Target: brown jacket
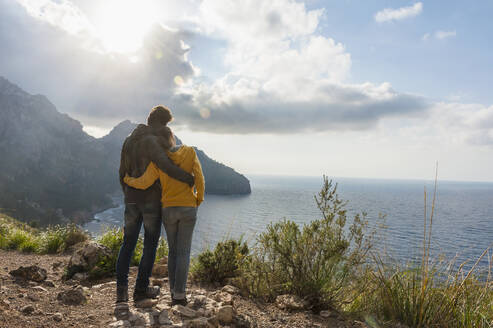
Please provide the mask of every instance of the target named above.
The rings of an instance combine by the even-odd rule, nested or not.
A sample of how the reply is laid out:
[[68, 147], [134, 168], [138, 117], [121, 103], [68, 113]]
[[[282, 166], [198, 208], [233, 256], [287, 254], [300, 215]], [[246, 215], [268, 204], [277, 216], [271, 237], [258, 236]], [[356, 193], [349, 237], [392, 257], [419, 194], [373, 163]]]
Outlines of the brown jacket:
[[194, 182], [193, 176], [189, 173], [176, 166], [168, 157], [166, 152], [170, 147], [165, 138], [158, 136], [158, 130], [152, 127], [140, 123], [134, 130], [131, 135], [126, 138], [122, 147], [119, 174], [121, 184], [125, 198], [125, 203], [137, 203], [160, 202], [161, 196], [161, 188], [159, 180], [146, 190], [135, 189], [125, 184], [123, 180], [126, 174], [132, 177], [138, 177], [142, 175], [151, 161], [155, 163], [160, 169], [171, 177], [192, 186]]

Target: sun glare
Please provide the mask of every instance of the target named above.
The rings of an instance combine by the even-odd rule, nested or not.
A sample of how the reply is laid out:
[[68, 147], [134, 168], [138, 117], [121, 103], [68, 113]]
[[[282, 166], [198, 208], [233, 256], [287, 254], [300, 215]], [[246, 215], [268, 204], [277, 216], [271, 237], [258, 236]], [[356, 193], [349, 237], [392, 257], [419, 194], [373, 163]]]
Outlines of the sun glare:
[[156, 22], [156, 9], [151, 1], [139, 0], [108, 0], [101, 1], [98, 10], [98, 18], [95, 23], [100, 37], [104, 46], [109, 52], [132, 53], [141, 48], [144, 37], [149, 30], [152, 24]]

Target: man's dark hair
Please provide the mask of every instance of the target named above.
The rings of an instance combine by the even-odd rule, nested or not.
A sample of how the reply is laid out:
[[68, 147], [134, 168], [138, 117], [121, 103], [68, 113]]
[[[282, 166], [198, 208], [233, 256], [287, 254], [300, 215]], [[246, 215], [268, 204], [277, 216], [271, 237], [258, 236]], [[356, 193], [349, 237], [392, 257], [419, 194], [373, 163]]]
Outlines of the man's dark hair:
[[147, 121], [148, 126], [165, 125], [170, 122], [173, 118], [170, 109], [162, 105], [158, 105], [154, 107], [153, 107], [149, 115]]

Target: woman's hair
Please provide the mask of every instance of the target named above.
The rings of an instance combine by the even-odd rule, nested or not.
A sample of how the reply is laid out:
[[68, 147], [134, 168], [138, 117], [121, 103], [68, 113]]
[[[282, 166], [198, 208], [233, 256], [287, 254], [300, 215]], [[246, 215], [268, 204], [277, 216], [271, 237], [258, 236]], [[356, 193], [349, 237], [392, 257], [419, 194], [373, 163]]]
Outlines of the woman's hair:
[[165, 125], [171, 121], [172, 121], [173, 117], [170, 109], [162, 105], [157, 105], [151, 109], [151, 111], [147, 119], [147, 123], [149, 126], [164, 125]]
[[161, 126], [159, 127], [154, 127], [153, 131], [156, 136], [158, 136], [162, 144], [166, 146], [166, 148], [170, 148], [174, 145], [173, 134], [170, 128], [166, 126]]

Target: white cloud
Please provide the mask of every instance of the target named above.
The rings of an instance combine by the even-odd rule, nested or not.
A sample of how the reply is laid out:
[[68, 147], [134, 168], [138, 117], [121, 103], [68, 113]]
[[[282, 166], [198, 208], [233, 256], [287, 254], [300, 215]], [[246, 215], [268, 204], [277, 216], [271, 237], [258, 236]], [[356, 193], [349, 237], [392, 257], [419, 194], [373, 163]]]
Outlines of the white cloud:
[[434, 33], [436, 34], [434, 34], [437, 39], [444, 39], [457, 36], [456, 35], [456, 31], [445, 31], [439, 30]]
[[423, 6], [422, 2], [418, 2], [411, 6], [398, 8], [399, 9], [386, 8], [376, 13], [374, 17], [376, 22], [382, 23], [380, 22], [394, 21], [401, 20], [417, 16], [422, 12]]
[[[181, 111], [176, 116], [195, 130], [210, 131], [217, 133], [290, 133], [312, 131], [324, 131], [328, 129], [365, 129], [375, 125], [381, 117], [407, 114], [425, 109], [427, 105], [422, 98], [397, 92], [387, 83], [376, 85], [371, 83], [349, 84], [345, 81], [350, 74], [351, 57], [342, 44], [316, 33], [322, 12], [318, 10], [307, 10], [303, 4], [290, 0], [264, 1], [260, 0], [234, 1], [204, 0], [197, 21], [200, 29], [213, 36], [226, 40], [227, 46], [225, 56], [229, 72], [212, 83], [192, 83], [181, 89], [175, 101], [181, 105]], [[199, 113], [205, 109], [208, 114], [205, 118]]]
[[423, 41], [427, 41], [432, 37], [436, 39], [441, 40], [448, 38], [455, 37], [456, 35], [456, 31], [447, 31], [437, 30], [439, 31], [435, 31], [433, 34], [429, 33], [424, 34], [422, 38]]

